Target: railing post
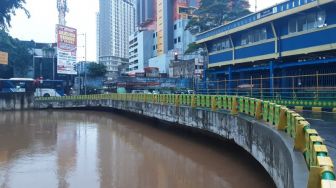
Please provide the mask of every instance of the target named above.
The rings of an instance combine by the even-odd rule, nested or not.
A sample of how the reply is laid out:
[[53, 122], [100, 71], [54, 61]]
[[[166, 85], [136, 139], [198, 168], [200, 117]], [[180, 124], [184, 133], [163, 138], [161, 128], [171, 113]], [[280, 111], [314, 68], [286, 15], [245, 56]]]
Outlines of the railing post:
[[253, 78], [251, 75], [250, 80], [250, 96], [252, 99], [253, 95]]
[[235, 97], [232, 97], [232, 103], [231, 114], [233, 115], [237, 115], [238, 113], [238, 107], [237, 96], [233, 96]]
[[269, 75], [270, 79], [269, 77], [270, 81], [269, 79], [270, 87], [270, 95], [273, 99], [274, 97], [274, 63], [275, 62], [271, 61], [269, 67], [270, 74]]
[[194, 108], [197, 106], [197, 100], [196, 95], [191, 95], [191, 107]]
[[256, 100], [256, 107], [255, 116], [257, 120], [261, 120], [262, 118], [262, 104], [261, 100]]
[[228, 95], [232, 95], [232, 78], [233, 80], [232, 71], [232, 65], [229, 65], [228, 68], [228, 83], [229, 81], [228, 86]]
[[280, 111], [279, 122], [277, 126], [277, 129], [280, 130], [285, 131], [287, 128], [287, 114], [286, 114], [288, 109], [284, 107], [280, 107]]
[[310, 126], [308, 122], [304, 120], [300, 121], [299, 120], [299, 124], [296, 126], [296, 130], [295, 143], [294, 148], [302, 152], [302, 153], [305, 152], [306, 148], [306, 142], [305, 138], [306, 128], [307, 130]]
[[216, 111], [217, 109], [217, 96], [211, 96], [211, 107], [212, 111]]
[[316, 75], [316, 100], [319, 100], [319, 74], [317, 70]]
[[180, 95], [175, 95], [175, 104], [177, 107], [180, 106]]

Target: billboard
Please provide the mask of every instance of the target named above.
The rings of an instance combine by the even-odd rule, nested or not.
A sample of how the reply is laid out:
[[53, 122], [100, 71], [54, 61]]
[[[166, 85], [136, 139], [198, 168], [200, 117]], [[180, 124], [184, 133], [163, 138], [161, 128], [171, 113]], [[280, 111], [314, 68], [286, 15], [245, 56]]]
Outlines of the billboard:
[[8, 53], [0, 51], [0, 64], [7, 65], [8, 65]]
[[61, 25], [57, 25], [57, 30], [56, 28], [57, 36], [57, 73], [60, 74], [65, 74], [76, 75], [77, 73], [75, 67], [76, 61], [77, 41], [77, 31], [76, 29]]

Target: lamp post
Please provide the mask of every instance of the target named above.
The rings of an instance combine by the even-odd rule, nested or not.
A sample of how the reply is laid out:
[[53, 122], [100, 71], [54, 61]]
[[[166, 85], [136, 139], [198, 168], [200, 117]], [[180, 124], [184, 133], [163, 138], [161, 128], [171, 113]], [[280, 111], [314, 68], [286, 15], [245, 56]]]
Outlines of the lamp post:
[[56, 52], [53, 56], [53, 70], [52, 68], [53, 72], [53, 80], [55, 80], [55, 58], [57, 54]]
[[[84, 63], [86, 64], [83, 64], [84, 66], [84, 77], [83, 81], [84, 91], [85, 96], [87, 93], [86, 81], [87, 77], [86, 70], [87, 65], [86, 67], [87, 59], [87, 37], [86, 33], [82, 33], [77, 35], [82, 35], [84, 36], [84, 40], [85, 56], [85, 61]], [[79, 78], [81, 81], [81, 77], [79, 74]], [[80, 67], [82, 67], [82, 64], [82, 63], [81, 62]], [[81, 89], [81, 86], [80, 87]]]
[[[33, 77], [35, 78], [36, 77], [35, 64], [35, 58], [43, 58], [43, 56], [33, 56]], [[40, 64], [40, 76], [41, 74], [41, 62]]]
[[87, 64], [87, 46], [86, 33], [84, 33], [85, 43], [85, 64], [84, 69], [85, 67], [84, 72], [84, 92], [86, 96], [87, 93], [86, 82], [87, 76], [86, 72]]

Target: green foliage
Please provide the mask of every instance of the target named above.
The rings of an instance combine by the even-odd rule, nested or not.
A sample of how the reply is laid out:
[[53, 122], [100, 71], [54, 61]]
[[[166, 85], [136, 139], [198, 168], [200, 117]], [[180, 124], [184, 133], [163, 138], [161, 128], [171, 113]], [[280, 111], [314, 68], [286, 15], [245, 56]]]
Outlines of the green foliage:
[[90, 63], [88, 66], [88, 76], [95, 78], [96, 77], [101, 77], [105, 76], [105, 75], [107, 72], [107, 67], [105, 65], [101, 64], [94, 63]]
[[[193, 34], [195, 34], [206, 31], [224, 24], [230, 21], [237, 19], [246, 15], [250, 13], [248, 9], [250, 6], [248, 0], [201, 0], [200, 8], [193, 13], [193, 17], [188, 23], [185, 29], [190, 31]], [[184, 54], [189, 54], [197, 51], [204, 47], [195, 43], [191, 43], [188, 47]]]
[[16, 15], [15, 10], [18, 9], [22, 9], [29, 18], [30, 16], [30, 15], [27, 9], [25, 9], [23, 5], [26, 3], [25, 0], [1, 0], [0, 3], [0, 29], [6, 29], [11, 26], [10, 24], [12, 15]]
[[221, 25], [225, 23], [236, 19], [246, 15], [250, 13], [248, 9], [250, 6], [248, 0], [201, 0], [201, 5], [199, 9], [195, 11], [193, 17], [187, 25], [186, 29], [190, 31], [194, 34], [208, 30]]
[[8, 35], [4, 30], [0, 30], [0, 51], [3, 51], [8, 53], [9, 58], [9, 62], [8, 66], [1, 66], [0, 69], [0, 74], [2, 71], [1, 77], [11, 77], [13, 73], [10, 72], [11, 68], [12, 69], [16, 72], [16, 76], [21, 77], [27, 76], [26, 75], [29, 67], [32, 66], [33, 56], [29, 51], [30, 51], [30, 46], [32, 46], [33, 41], [31, 42], [24, 42], [17, 39], [15, 39]]
[[201, 47], [202, 49], [202, 45], [198, 44], [197, 45], [194, 41], [193, 43], [188, 44], [188, 48], [185, 52], [185, 54], [191, 54], [197, 52]]

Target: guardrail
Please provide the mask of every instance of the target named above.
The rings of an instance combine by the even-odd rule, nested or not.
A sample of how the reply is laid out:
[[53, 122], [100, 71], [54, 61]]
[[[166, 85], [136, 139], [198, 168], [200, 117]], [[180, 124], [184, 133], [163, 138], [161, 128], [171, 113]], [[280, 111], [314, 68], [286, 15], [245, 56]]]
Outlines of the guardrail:
[[103, 94], [101, 95], [71, 96], [59, 97], [36, 98], [37, 101], [56, 101], [79, 100], [104, 100], [129, 101], [152, 103], [165, 105], [184, 106], [188, 106], [194, 108], [202, 108], [217, 111], [223, 110], [230, 111], [232, 115], [236, 115], [240, 113], [253, 117], [257, 120], [263, 121], [267, 124], [276, 128], [277, 130], [286, 132], [294, 141], [294, 148], [303, 154], [309, 170], [309, 177], [308, 188], [329, 188], [336, 187], [336, 179], [333, 170], [334, 167], [323, 139], [321, 138], [316, 130], [311, 128], [309, 123], [302, 116], [286, 107], [267, 101], [246, 97], [222, 95], [172, 95], [168, 94], [164, 95], [146, 94]]

